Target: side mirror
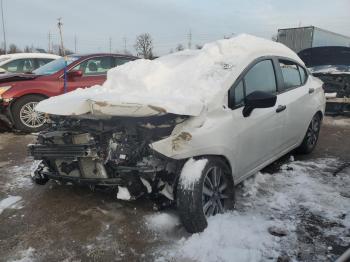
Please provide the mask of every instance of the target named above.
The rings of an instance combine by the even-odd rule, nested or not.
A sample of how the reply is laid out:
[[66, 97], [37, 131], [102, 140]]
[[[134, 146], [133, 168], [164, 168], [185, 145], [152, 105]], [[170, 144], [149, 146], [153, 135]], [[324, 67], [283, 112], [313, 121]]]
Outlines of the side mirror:
[[248, 117], [255, 108], [267, 108], [275, 106], [277, 98], [276, 94], [271, 94], [266, 92], [260, 91], [254, 91], [246, 97], [245, 102], [245, 106], [243, 109], [243, 115], [244, 117]]
[[1, 68], [0, 69], [0, 74], [6, 73], [7, 71], [5, 69]]
[[83, 73], [81, 70], [73, 70], [75, 71], [71, 71], [67, 72], [67, 78], [70, 79], [81, 77], [82, 77]]

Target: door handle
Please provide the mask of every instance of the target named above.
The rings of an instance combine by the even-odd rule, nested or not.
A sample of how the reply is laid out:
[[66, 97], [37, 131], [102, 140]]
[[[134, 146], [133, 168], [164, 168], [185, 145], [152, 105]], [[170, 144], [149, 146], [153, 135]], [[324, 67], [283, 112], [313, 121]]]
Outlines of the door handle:
[[311, 94], [316, 90], [314, 88], [309, 88], [309, 94]]
[[276, 114], [277, 113], [284, 111], [286, 108], [286, 106], [284, 105], [279, 105], [276, 110]]

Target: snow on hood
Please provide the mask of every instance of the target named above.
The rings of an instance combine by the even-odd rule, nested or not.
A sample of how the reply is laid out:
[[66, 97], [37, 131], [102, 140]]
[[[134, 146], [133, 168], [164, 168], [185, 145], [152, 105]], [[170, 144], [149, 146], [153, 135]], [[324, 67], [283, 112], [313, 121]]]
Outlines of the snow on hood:
[[309, 68], [310, 72], [314, 74], [350, 74], [350, 66], [344, 65], [321, 65], [323, 66], [319, 66], [311, 67]]
[[37, 105], [36, 110], [51, 114], [64, 115], [100, 114], [122, 116], [140, 116], [153, 115], [166, 112], [177, 114], [198, 116], [203, 109], [221, 106], [224, 102], [224, 95], [243, 69], [256, 58], [268, 55], [275, 55], [293, 58], [303, 65], [303, 63], [295, 53], [282, 44], [249, 35], [244, 34], [228, 39], [220, 40], [207, 44], [200, 50], [187, 50], [167, 55], [151, 61], [143, 59], [133, 61], [109, 70], [107, 74], [107, 81], [101, 86], [94, 86], [90, 88], [78, 89], [69, 93], [45, 100]]

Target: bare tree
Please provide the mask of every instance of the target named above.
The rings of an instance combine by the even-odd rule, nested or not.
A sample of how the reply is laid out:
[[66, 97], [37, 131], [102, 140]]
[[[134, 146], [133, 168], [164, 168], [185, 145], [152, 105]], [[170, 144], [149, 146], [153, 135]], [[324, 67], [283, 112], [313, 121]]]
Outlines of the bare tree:
[[30, 48], [27, 44], [27, 46], [25, 46], [24, 51], [26, 53], [31, 53], [32, 51], [31, 46]]
[[177, 51], [181, 51], [185, 49], [183, 45], [182, 44], [178, 44], [176, 48], [174, 49]]
[[12, 53], [20, 53], [21, 51], [15, 44], [11, 44], [9, 47], [9, 51], [10, 55]]
[[153, 43], [151, 35], [149, 33], [145, 33], [138, 36], [137, 36], [135, 45], [134, 46], [136, 51], [139, 56], [143, 56], [146, 59], [152, 59], [153, 55]]
[[278, 41], [278, 37], [277, 34], [273, 34], [271, 38], [272, 41], [277, 42]]

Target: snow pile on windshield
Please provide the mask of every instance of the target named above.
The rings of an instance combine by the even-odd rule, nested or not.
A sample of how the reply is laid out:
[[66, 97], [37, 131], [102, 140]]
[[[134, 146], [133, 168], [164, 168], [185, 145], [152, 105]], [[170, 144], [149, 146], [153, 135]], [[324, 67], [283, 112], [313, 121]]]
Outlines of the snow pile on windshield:
[[167, 55], [151, 61], [143, 59], [133, 61], [109, 70], [107, 76], [107, 81], [101, 86], [96, 86], [85, 89], [79, 89], [72, 92], [43, 101], [37, 106], [36, 110], [52, 114], [63, 115], [80, 115], [89, 113], [96, 114], [119, 115], [149, 115], [157, 111], [187, 115], [199, 115], [206, 106], [221, 106], [223, 102], [223, 96], [244, 68], [255, 59], [262, 56], [275, 55], [289, 57], [303, 63], [295, 53], [282, 44], [249, 35], [244, 34], [228, 39], [220, 40], [207, 44], [200, 50], [187, 50]]

